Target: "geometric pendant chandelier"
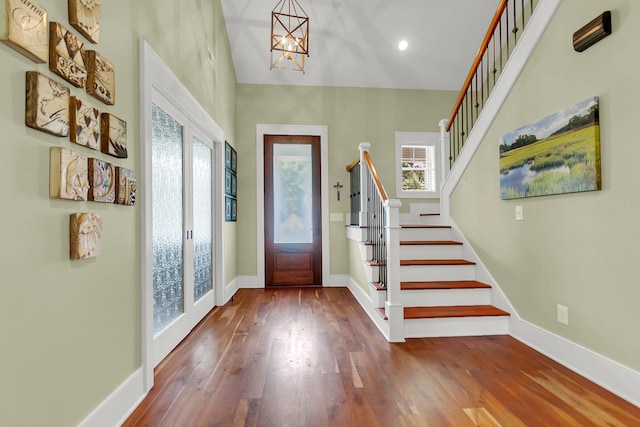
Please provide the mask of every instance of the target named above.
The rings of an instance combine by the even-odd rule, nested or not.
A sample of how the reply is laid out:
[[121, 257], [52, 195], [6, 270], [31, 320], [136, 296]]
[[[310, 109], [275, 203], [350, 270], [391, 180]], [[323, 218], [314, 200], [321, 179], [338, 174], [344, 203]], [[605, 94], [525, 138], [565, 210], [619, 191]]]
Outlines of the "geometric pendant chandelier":
[[270, 69], [276, 68], [280, 69], [304, 72], [305, 60], [309, 55], [308, 50], [309, 18], [296, 0], [280, 0], [272, 12], [271, 29], [271, 64]]

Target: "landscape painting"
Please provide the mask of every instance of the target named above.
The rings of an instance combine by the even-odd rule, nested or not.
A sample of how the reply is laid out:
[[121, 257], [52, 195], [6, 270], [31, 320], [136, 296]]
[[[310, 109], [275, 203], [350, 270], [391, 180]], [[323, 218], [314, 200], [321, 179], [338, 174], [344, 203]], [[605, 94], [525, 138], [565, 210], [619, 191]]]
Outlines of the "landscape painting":
[[500, 191], [502, 200], [598, 190], [601, 188], [599, 115], [599, 97], [592, 97], [582, 102], [503, 135], [500, 139]]

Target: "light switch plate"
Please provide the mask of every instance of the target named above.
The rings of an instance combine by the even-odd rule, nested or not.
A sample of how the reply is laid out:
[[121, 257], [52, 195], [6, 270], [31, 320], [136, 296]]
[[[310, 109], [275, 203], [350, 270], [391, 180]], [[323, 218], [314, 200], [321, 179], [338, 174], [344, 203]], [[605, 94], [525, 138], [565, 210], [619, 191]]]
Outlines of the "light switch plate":
[[337, 213], [331, 213], [330, 216], [330, 221], [333, 222], [341, 222], [344, 220], [343, 217], [343, 213], [339, 212]]
[[522, 205], [518, 205], [516, 206], [515, 207], [515, 218], [517, 221], [521, 221], [524, 219], [523, 214], [523, 207]]

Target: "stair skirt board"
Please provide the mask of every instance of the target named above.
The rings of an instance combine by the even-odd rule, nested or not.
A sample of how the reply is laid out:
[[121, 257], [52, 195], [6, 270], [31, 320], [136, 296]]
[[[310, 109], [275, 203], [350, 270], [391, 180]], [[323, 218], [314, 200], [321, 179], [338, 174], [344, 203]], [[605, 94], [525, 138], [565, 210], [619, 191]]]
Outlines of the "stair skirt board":
[[466, 336], [503, 335], [508, 335], [509, 331], [509, 316], [489, 316], [487, 317], [442, 318], [414, 319], [404, 319], [404, 332], [405, 338], [422, 338], [443, 337]]
[[381, 308], [385, 306], [386, 296], [386, 289], [381, 287], [378, 282], [369, 282], [369, 295], [371, 299], [372, 303], [375, 308]]
[[361, 256], [361, 259], [365, 260], [369, 260], [372, 259], [373, 247], [373, 245], [365, 242], [361, 241], [359, 245], [360, 252]]
[[428, 306], [447, 306], [470, 305], [489, 305], [491, 302], [490, 288], [482, 288], [480, 289], [449, 289], [427, 290], [403, 290], [400, 295], [400, 302], [405, 307]]
[[379, 281], [379, 267], [377, 266], [373, 266], [369, 265], [366, 263], [364, 263], [364, 269], [366, 278], [368, 283], [375, 282]]

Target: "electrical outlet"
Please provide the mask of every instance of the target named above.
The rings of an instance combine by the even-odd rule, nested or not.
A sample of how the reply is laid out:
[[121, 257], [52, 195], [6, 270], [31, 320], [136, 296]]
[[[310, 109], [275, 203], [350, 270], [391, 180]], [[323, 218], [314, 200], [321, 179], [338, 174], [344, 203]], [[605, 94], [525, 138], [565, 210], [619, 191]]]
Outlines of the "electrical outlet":
[[522, 205], [518, 205], [516, 206], [515, 207], [515, 218], [517, 221], [521, 221], [524, 219], [523, 216], [523, 207]]
[[569, 317], [568, 310], [567, 306], [557, 305], [557, 318], [558, 322], [568, 325], [569, 321]]

